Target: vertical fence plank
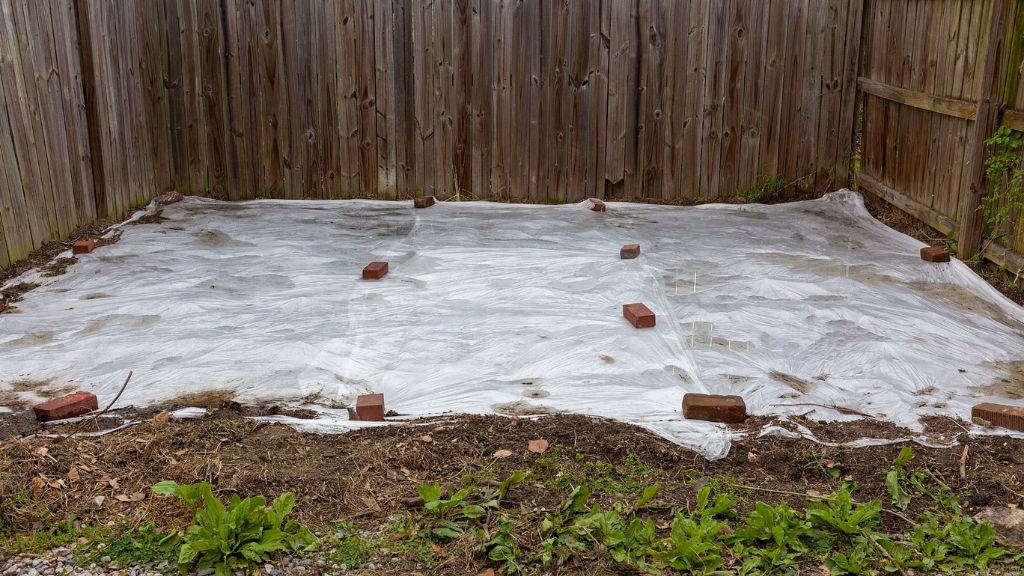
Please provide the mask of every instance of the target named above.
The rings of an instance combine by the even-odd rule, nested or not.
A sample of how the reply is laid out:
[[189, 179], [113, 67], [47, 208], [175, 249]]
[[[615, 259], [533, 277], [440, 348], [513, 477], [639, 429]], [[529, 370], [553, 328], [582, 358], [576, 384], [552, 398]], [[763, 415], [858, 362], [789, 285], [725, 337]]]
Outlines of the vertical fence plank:
[[683, 130], [682, 183], [681, 198], [687, 202], [692, 202], [702, 197], [704, 193], [701, 182], [703, 162], [702, 156], [705, 115], [705, 99], [707, 80], [707, 47], [709, 16], [709, 3], [705, 0], [694, 0], [689, 5], [689, 26], [686, 31], [687, 57], [685, 71], [686, 100]]
[[975, 256], [981, 248], [983, 215], [980, 210], [981, 200], [986, 192], [986, 186], [984, 161], [986, 152], [985, 140], [995, 131], [1002, 92], [1002, 83], [1011, 0], [993, 0], [988, 22], [984, 52], [980, 62], [981, 71], [977, 88], [978, 98], [978, 107], [966, 157], [966, 169], [970, 178], [970, 185], [964, 196], [961, 212], [958, 251], [958, 257], [965, 259]]

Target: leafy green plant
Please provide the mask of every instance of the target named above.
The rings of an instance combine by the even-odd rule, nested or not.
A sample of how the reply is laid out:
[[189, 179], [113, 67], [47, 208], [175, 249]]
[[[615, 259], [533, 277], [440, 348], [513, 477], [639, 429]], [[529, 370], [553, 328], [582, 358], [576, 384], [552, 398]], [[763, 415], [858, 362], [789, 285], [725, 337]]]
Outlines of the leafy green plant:
[[858, 535], [879, 525], [882, 506], [881, 502], [877, 500], [872, 500], [864, 504], [854, 505], [848, 487], [843, 486], [824, 502], [809, 501], [806, 514], [807, 518], [812, 524], [847, 535]]
[[734, 552], [743, 559], [743, 572], [786, 572], [797, 566], [797, 557], [808, 550], [805, 539], [811, 532], [811, 524], [785, 502], [774, 507], [762, 502], [756, 502], [754, 510], [745, 517], [743, 523], [734, 533], [730, 539], [734, 545]]
[[985, 172], [988, 185], [988, 192], [982, 200], [981, 208], [984, 214], [983, 227], [984, 236], [1005, 242], [1015, 233], [1019, 223], [1015, 226], [1007, 226], [1013, 214], [1024, 214], [1024, 163], [1021, 152], [1024, 147], [1024, 134], [1001, 125], [992, 137], [984, 141], [989, 148], [989, 154], [985, 162]]
[[735, 502], [733, 497], [726, 495], [718, 495], [713, 502], [710, 498], [711, 488], [706, 486], [698, 491], [695, 508], [687, 513], [678, 511], [671, 525], [668, 538], [657, 543], [654, 550], [654, 554], [660, 564], [677, 571], [698, 574], [707, 574], [717, 570], [723, 566], [724, 560], [721, 554], [724, 544], [720, 535], [727, 525], [726, 521], [719, 519], [729, 514]]
[[431, 535], [443, 540], [456, 539], [470, 529], [472, 522], [486, 515], [489, 510], [497, 509], [509, 490], [525, 480], [527, 474], [523, 471], [517, 471], [510, 476], [495, 490], [484, 489], [477, 503], [469, 502], [468, 498], [474, 494], [475, 486], [470, 485], [451, 494], [448, 498], [444, 498], [442, 488], [437, 484], [419, 484], [416, 489], [423, 500], [425, 509], [433, 514], [429, 531]]
[[294, 507], [294, 496], [290, 493], [283, 493], [268, 507], [264, 497], [258, 496], [241, 499], [234, 494], [226, 507], [213, 493], [210, 483], [180, 485], [172, 481], [156, 483], [152, 488], [155, 493], [178, 496], [195, 512], [194, 523], [183, 532], [177, 563], [183, 571], [194, 565], [196, 569], [214, 568], [217, 576], [230, 574], [234, 571], [256, 567], [276, 552], [300, 552], [316, 549], [318, 542], [314, 535], [294, 520], [284, 521]]

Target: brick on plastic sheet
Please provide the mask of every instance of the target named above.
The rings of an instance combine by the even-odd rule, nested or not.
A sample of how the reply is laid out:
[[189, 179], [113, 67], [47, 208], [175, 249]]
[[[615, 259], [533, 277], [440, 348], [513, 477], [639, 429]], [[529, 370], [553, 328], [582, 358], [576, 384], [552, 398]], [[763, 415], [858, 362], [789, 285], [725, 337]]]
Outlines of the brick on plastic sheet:
[[992, 403], [982, 403], [972, 407], [972, 420], [981, 420], [991, 425], [1018, 431], [1024, 431], [1024, 407]]
[[96, 240], [81, 240], [73, 243], [72, 247], [72, 251], [74, 255], [91, 253], [95, 249], [96, 245]]
[[641, 303], [623, 304], [623, 316], [636, 328], [650, 328], [656, 326], [656, 318], [654, 313], [645, 305]]
[[935, 263], [944, 263], [950, 261], [951, 255], [949, 249], [942, 247], [930, 247], [921, 248], [920, 255], [923, 260]]
[[365, 280], [378, 280], [386, 276], [389, 270], [389, 266], [387, 262], [371, 262], [362, 270], [362, 278]]
[[746, 420], [746, 410], [745, 403], [740, 396], [730, 395], [714, 395], [694, 393], [688, 393], [684, 395], [682, 406], [685, 419], [691, 419], [725, 423], [740, 423]]
[[357, 416], [360, 421], [383, 421], [385, 416], [384, 397], [383, 393], [376, 393], [357, 396], [356, 411]]
[[640, 245], [636, 243], [632, 243], [621, 246], [623, 247], [620, 250], [620, 259], [634, 259], [638, 257], [640, 253]]

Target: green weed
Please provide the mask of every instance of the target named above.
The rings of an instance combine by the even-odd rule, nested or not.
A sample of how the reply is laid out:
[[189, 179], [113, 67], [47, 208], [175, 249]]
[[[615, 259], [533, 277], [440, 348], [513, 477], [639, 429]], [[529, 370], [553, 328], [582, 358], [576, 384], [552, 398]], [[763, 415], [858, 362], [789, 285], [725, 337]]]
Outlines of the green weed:
[[217, 576], [228, 575], [237, 570], [244, 570], [256, 567], [276, 552], [300, 552], [316, 549], [318, 542], [312, 533], [293, 520], [285, 522], [294, 505], [294, 495], [285, 493], [276, 498], [271, 506], [266, 506], [266, 499], [261, 496], [240, 499], [237, 494], [232, 496], [227, 506], [214, 496], [209, 483], [180, 485], [172, 481], [164, 481], [153, 486], [154, 493], [178, 496], [195, 511], [194, 523], [185, 530], [176, 563], [184, 570], [194, 565], [196, 569], [214, 568]]
[[760, 203], [774, 199], [784, 190], [787, 184], [785, 180], [779, 175], [769, 176], [763, 175], [759, 175], [757, 179], [751, 186], [739, 190], [738, 195], [738, 199], [744, 203]]

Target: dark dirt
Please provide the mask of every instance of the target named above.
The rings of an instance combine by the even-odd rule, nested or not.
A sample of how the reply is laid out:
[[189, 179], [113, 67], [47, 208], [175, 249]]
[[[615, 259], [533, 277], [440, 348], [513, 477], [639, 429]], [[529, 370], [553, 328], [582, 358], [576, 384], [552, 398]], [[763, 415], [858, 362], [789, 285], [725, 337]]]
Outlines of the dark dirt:
[[0, 269], [0, 285], [32, 268], [42, 268], [51, 262], [59, 253], [69, 249], [73, 243], [80, 240], [97, 239], [97, 247], [114, 243], [119, 239], [119, 234], [109, 239], [103, 239], [99, 238], [109, 227], [112, 223], [103, 219], [99, 219], [91, 223], [80, 226], [73, 231], [65, 241], [50, 241], [45, 243], [22, 260], [6, 268]]
[[[545, 470], [563, 473], [585, 461], [605, 462], [620, 470], [632, 453], [652, 468], [645, 482], [676, 487], [659, 495], [661, 505], [676, 506], [692, 499], [696, 486], [709, 477], [726, 478], [743, 497], [742, 510], [757, 500], [802, 503], [809, 491], [825, 494], [839, 487], [822, 469], [836, 467], [857, 482], [856, 499], [888, 498], [883, 476], [900, 450], [900, 444], [860, 448], [834, 447], [779, 436], [753, 437], [765, 420], [755, 418], [739, 429], [749, 433], [736, 440], [727, 458], [713, 462], [632, 425], [569, 414], [528, 419], [493, 416], [464, 416], [421, 420], [406, 424], [362, 429], [339, 435], [302, 434], [289, 427], [239, 418], [229, 406], [197, 420], [174, 421], [162, 415], [138, 425], [98, 438], [75, 437], [62, 443], [49, 438], [9, 439], [0, 444], [0, 500], [34, 492], [35, 503], [0, 508], [0, 522], [25, 532], [39, 526], [44, 518], [106, 521], [121, 518], [154, 521], [165, 526], [182, 526], [190, 517], [177, 503], [161, 500], [155, 515], [148, 486], [167, 478], [182, 482], [210, 481], [223, 493], [275, 495], [287, 490], [296, 493], [298, 518], [315, 526], [327, 526], [340, 519], [384, 519], [403, 509], [416, 495], [417, 482], [436, 482], [453, 487], [465, 477], [504, 478], [517, 469], [529, 468], [537, 476], [518, 503], [529, 509], [555, 507], [566, 494], [545, 486]], [[928, 448], [914, 444], [914, 466], [926, 468], [954, 489], [993, 504], [1024, 504], [1024, 442], [995, 436], [971, 437], [963, 433], [963, 423], [939, 424], [956, 445], [948, 448]], [[908, 433], [886, 424], [863, 420], [844, 424], [801, 421], [824, 440], [839, 442], [863, 436], [902, 438]], [[528, 441], [541, 438], [554, 447], [541, 457], [526, 450]], [[117, 494], [146, 494], [145, 501], [118, 502]], [[46, 427], [51, 434], [66, 432], [75, 425]], [[496, 451], [505, 449], [513, 454], [505, 458], [493, 457]], [[95, 497], [104, 495], [104, 503], [97, 506]], [[961, 458], [968, 452], [961, 477]], [[908, 514], [921, 513], [912, 504]]]

